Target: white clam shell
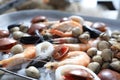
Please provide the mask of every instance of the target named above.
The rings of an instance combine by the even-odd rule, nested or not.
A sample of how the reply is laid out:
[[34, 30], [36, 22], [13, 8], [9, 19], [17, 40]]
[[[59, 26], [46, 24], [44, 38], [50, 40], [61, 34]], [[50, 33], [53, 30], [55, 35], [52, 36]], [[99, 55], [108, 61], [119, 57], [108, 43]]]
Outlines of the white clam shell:
[[73, 69], [83, 69], [87, 71], [94, 76], [94, 79], [92, 80], [101, 80], [99, 78], [94, 72], [87, 68], [83, 66], [77, 65], [63, 65], [65, 66], [61, 66], [56, 69], [55, 73], [55, 77], [56, 79], [54, 80], [64, 80], [63, 77], [64, 72], [69, 71]]

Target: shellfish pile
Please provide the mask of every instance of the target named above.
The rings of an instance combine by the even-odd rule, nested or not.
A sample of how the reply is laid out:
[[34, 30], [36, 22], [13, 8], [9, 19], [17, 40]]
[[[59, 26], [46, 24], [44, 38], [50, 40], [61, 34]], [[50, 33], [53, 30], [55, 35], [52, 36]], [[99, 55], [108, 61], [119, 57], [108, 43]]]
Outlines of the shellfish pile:
[[[23, 24], [13, 24], [8, 26], [8, 30], [0, 30], [0, 48], [2, 59], [0, 60], [0, 64], [1, 68], [4, 68], [10, 70], [15, 69], [15, 66], [21, 65], [25, 64], [24, 67], [19, 67], [25, 69], [24, 71], [26, 76], [34, 78], [41, 80], [73, 80], [119, 80], [120, 78], [120, 32], [118, 31], [113, 31], [110, 35], [109, 32], [108, 25], [102, 22], [91, 22], [83, 19], [82, 17], [73, 15], [69, 17], [65, 17], [57, 21], [51, 21], [46, 18], [48, 17], [42, 16], [38, 16], [34, 17], [31, 21], [31, 26], [26, 26]], [[5, 54], [9, 55], [11, 55], [6, 58], [3, 58]], [[2, 75], [3, 74], [4, 72], [0, 74]], [[53, 73], [52, 75], [50, 74]]]

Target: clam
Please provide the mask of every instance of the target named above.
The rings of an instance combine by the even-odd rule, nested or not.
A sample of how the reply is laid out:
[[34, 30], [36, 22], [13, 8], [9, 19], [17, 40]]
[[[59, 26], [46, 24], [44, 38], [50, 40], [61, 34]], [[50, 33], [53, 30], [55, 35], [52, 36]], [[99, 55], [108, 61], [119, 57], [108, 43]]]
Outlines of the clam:
[[104, 49], [102, 52], [101, 56], [102, 56], [103, 61], [110, 62], [112, 61], [113, 55], [114, 53], [110, 50], [112, 49]]
[[108, 69], [102, 69], [104, 70], [100, 71], [98, 75], [101, 80], [120, 80], [120, 74], [118, 72]]
[[4, 30], [0, 30], [0, 38], [8, 37], [10, 33], [8, 32], [10, 31]]
[[94, 28], [102, 32], [105, 32], [107, 29], [107, 25], [105, 23], [101, 22], [95, 22], [92, 26], [92, 28]]
[[89, 69], [83, 66], [77, 65], [63, 65], [65, 66], [61, 66], [56, 69], [55, 73], [55, 77], [56, 79], [54, 80], [79, 80], [77, 79], [82, 80], [100, 80], [98, 76], [93, 72]]
[[46, 25], [42, 23], [35, 23], [37, 24], [32, 24], [28, 30], [28, 33], [32, 35], [34, 35], [36, 30], [42, 31], [42, 30], [46, 28]]
[[17, 41], [13, 39], [7, 38], [1, 38], [0, 41], [0, 51], [2, 51], [10, 49], [16, 44], [17, 44]]
[[47, 20], [48, 19], [44, 16], [35, 16], [31, 21], [31, 23], [35, 23], [42, 22], [46, 22]]
[[35, 67], [33, 66], [31, 66], [25, 70], [27, 76], [34, 78], [39, 79], [40, 75], [40, 71]]
[[17, 31], [21, 30], [19, 28], [21, 24], [12, 24], [8, 26], [8, 30], [11, 32]]
[[119, 72], [120, 72], [120, 61], [115, 61], [111, 63], [110, 66], [111, 68]]

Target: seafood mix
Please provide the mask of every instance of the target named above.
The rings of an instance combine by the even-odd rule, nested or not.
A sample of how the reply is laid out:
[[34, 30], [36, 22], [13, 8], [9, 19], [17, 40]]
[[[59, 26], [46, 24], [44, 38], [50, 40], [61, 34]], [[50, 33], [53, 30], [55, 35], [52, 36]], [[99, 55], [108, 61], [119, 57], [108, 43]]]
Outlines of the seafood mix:
[[[69, 17], [65, 17], [57, 21], [51, 21], [46, 18], [48, 17], [42, 16], [40, 16], [42, 15], [32, 18], [30, 27], [23, 24], [10, 24], [7, 28], [9, 29], [7, 30], [0, 30], [0, 50], [1, 54], [0, 67], [1, 68], [12, 71], [17, 70], [17, 74], [20, 74], [20, 70], [23, 69], [24, 74], [21, 74], [35, 79], [44, 80], [120, 80], [120, 32], [118, 31], [114, 31], [110, 33], [109, 34], [110, 30], [108, 28], [107, 24], [106, 24], [102, 22], [91, 22], [83, 19], [82, 17], [73, 15]], [[5, 76], [3, 75], [7, 74], [2, 71], [0, 71], [0, 75]]]

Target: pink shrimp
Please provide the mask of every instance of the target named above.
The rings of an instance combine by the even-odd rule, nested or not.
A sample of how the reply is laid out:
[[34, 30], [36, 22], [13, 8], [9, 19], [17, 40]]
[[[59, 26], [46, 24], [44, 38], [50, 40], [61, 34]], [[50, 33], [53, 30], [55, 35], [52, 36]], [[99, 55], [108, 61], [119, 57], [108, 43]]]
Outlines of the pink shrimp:
[[[89, 48], [94, 47], [96, 46], [98, 41], [100, 40], [98, 39], [94, 40], [89, 40], [87, 44], [81, 43], [76, 43], [78, 44], [74, 43], [75, 44], [69, 43], [57, 44], [53, 45], [55, 46], [63, 45], [69, 47], [69, 50], [72, 51], [87, 51]], [[59, 42], [60, 42], [60, 41], [59, 40]]]
[[76, 27], [78, 27], [82, 30], [80, 31], [84, 31], [82, 29], [82, 25], [74, 21], [70, 20], [71, 21], [67, 21], [55, 24], [52, 26], [52, 29], [50, 29], [50, 33], [54, 35], [57, 35], [63, 37], [71, 37], [72, 35], [72, 29]]
[[35, 46], [29, 46], [31, 47], [27, 47], [24, 51], [24, 52], [17, 54], [7, 59], [1, 60], [0, 63], [1, 66], [7, 68], [15, 66], [19, 64], [21, 64], [29, 60], [30, 59], [32, 59], [36, 57], [35, 48]]
[[87, 66], [90, 62], [90, 58], [85, 52], [79, 51], [70, 51], [72, 52], [68, 52], [68, 54], [64, 57], [63, 58], [61, 61], [57, 62], [49, 62], [46, 64], [45, 65], [46, 68], [51, 68], [51, 66], [54, 70], [55, 69], [60, 66], [68, 64], [73, 64], [78, 65]]

